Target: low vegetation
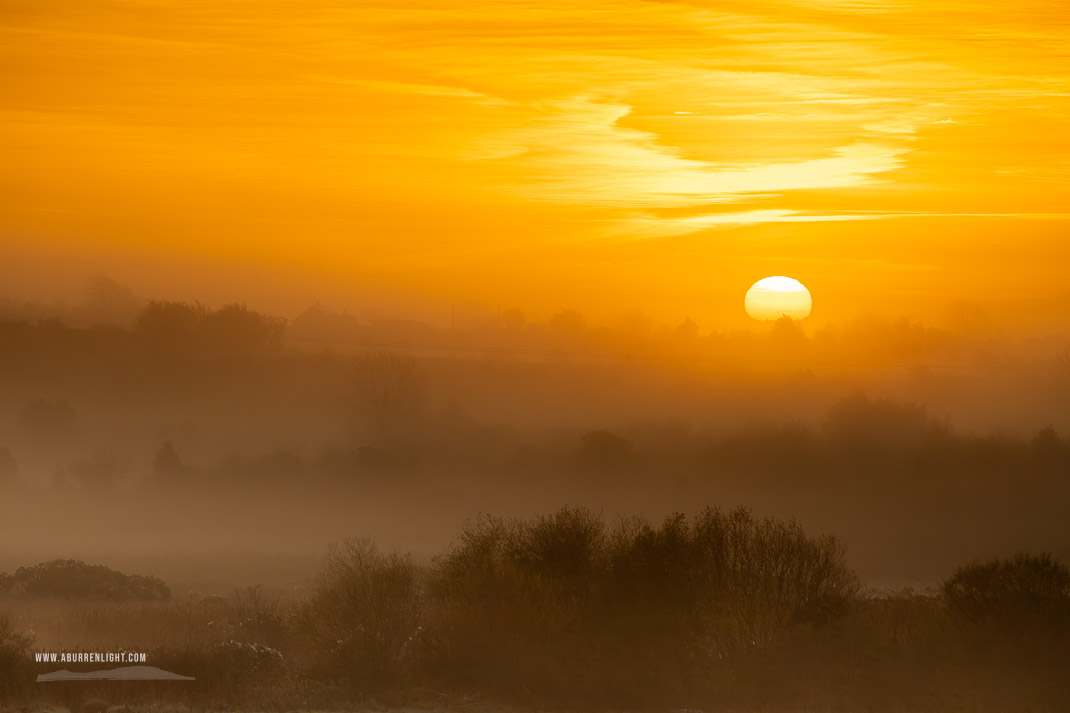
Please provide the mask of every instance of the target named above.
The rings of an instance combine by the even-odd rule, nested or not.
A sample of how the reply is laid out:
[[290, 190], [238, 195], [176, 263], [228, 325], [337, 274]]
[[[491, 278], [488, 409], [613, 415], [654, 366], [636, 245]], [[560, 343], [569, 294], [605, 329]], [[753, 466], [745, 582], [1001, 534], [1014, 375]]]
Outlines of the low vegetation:
[[[440, 706], [483, 701], [534, 709], [642, 710], [1017, 711], [1065, 710], [1070, 703], [1070, 687], [1061, 668], [1070, 652], [1070, 570], [1050, 556], [1028, 554], [961, 567], [934, 594], [865, 595], [835, 537], [807, 535], [795, 522], [758, 518], [745, 509], [672, 516], [657, 524], [635, 518], [613, 523], [586, 509], [569, 508], [523, 521], [484, 516], [468, 522], [430, 567], [420, 567], [407, 555], [381, 552], [371, 540], [350, 540], [334, 545], [311, 595], [288, 599], [258, 586], [240, 589], [225, 598], [86, 603], [95, 588], [56, 587], [72, 599], [30, 600], [7, 591], [0, 604], [0, 693], [3, 703], [62, 702], [59, 690], [32, 684], [33, 675], [56, 667], [32, 662], [34, 624], [76, 615], [77, 646], [89, 651], [116, 647], [114, 627], [90, 627], [88, 622], [122, 620], [130, 631], [123, 644], [149, 651], [148, 664], [198, 678], [195, 684], [158, 683], [122, 690], [123, 702], [134, 707], [154, 702], [248, 710], [342, 709], [357, 706]], [[54, 562], [16, 571], [20, 581], [44, 581], [25, 572], [98, 572], [87, 564], [72, 568]]]
[[0, 596], [33, 598], [50, 597], [92, 599], [133, 600], [162, 600], [170, 598], [170, 590], [162, 580], [154, 576], [127, 575], [101, 565], [90, 565], [78, 560], [57, 559], [29, 567], [20, 567], [12, 574], [0, 573]]

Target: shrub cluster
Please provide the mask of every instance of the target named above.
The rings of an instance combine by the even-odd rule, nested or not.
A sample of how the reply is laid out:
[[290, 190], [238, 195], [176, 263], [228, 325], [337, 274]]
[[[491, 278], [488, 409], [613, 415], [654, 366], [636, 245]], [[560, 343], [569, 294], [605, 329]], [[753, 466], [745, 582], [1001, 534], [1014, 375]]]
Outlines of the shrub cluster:
[[998, 638], [1001, 643], [1017, 644], [1035, 651], [1053, 639], [1063, 639], [1070, 631], [1070, 569], [1047, 554], [1037, 555], [1021, 553], [1012, 558], [1003, 560], [996, 559], [959, 568], [944, 584], [943, 590], [950, 613], [974, 633], [989, 639]]
[[632, 519], [611, 530], [591, 511], [567, 508], [551, 515], [513, 523], [488, 516], [468, 523], [454, 546], [440, 558], [433, 581], [438, 613], [436, 634], [445, 646], [434, 652], [441, 677], [514, 698], [525, 693], [544, 702], [654, 702], [667, 697], [685, 701], [706, 691], [719, 665], [757, 655], [774, 647], [786, 631], [798, 625], [821, 625], [845, 612], [860, 593], [859, 581], [845, 565], [843, 548], [833, 537], [808, 538], [796, 523], [757, 519], [745, 508], [726, 513], [711, 508], [690, 519], [678, 513], [656, 526]]
[[30, 637], [18, 631], [8, 616], [0, 611], [0, 703], [16, 695], [24, 693], [31, 679], [30, 648], [33, 642]]
[[138, 315], [134, 327], [134, 333], [141, 342], [154, 349], [164, 352], [183, 352], [197, 347], [249, 351], [280, 348], [286, 325], [285, 319], [256, 312], [239, 303], [230, 304], [213, 311], [201, 304], [152, 299]]
[[344, 680], [353, 691], [381, 691], [411, 682], [414, 662], [413, 642], [421, 633], [426, 611], [426, 602], [416, 567], [409, 556], [381, 553], [370, 539], [345, 540], [330, 548], [326, 565], [317, 589], [307, 605], [305, 623], [313, 645], [313, 666], [324, 675]]
[[[178, 701], [217, 709], [300, 710], [439, 705], [484, 699], [543, 709], [622, 710], [683, 709], [877, 711], [930, 710], [1066, 710], [1070, 697], [1064, 666], [1070, 652], [1070, 570], [1048, 555], [1024, 555], [959, 568], [936, 595], [861, 596], [858, 577], [845, 565], [843, 546], [833, 537], [807, 535], [796, 522], [756, 518], [750, 511], [706, 509], [694, 516], [673, 515], [656, 524], [633, 518], [610, 525], [589, 509], [569, 508], [523, 521], [483, 515], [465, 524], [456, 540], [426, 569], [407, 556], [381, 552], [371, 540], [348, 540], [333, 546], [312, 595], [289, 601], [257, 586], [191, 603], [110, 604], [134, 616], [170, 616], [177, 626], [150, 649], [150, 665], [197, 678], [196, 685], [155, 684], [124, 695], [128, 702]], [[43, 665], [31, 663], [31, 639], [0, 615], [0, 696], [11, 700], [39, 694], [30, 682]], [[97, 573], [108, 569], [58, 561], [16, 571], [18, 581], [49, 582], [28, 573]], [[97, 589], [68, 583], [48, 591], [86, 594]]]
[[126, 575], [102, 565], [89, 565], [81, 561], [56, 559], [29, 567], [20, 567], [12, 574], [0, 573], [0, 595], [23, 597], [50, 597], [129, 600], [164, 600], [170, 597], [170, 589], [162, 580], [154, 576]]

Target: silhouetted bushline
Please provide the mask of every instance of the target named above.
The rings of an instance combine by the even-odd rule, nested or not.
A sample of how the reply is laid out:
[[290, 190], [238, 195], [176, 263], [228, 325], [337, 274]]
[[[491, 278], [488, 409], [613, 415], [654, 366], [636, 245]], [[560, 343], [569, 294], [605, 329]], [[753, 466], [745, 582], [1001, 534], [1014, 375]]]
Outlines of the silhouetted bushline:
[[[633, 517], [610, 525], [589, 509], [566, 508], [547, 515], [518, 521], [486, 515], [470, 521], [430, 568], [419, 567], [406, 555], [381, 552], [370, 540], [349, 540], [333, 546], [312, 596], [286, 600], [259, 587], [242, 588], [209, 607], [195, 602], [153, 601], [116, 613], [130, 627], [149, 617], [174, 625], [150, 651], [149, 664], [197, 678], [196, 686], [163, 683], [124, 688], [112, 702], [134, 705], [173, 701], [212, 708], [279, 711], [384, 706], [430, 706], [452, 701], [493, 701], [534, 709], [605, 711], [677, 709], [765, 711], [1064, 711], [1070, 702], [1064, 663], [1070, 655], [1068, 569], [1050, 556], [1025, 554], [961, 567], [934, 596], [905, 591], [891, 596], [865, 597], [835, 538], [807, 535], [795, 522], [757, 518], [748, 511], [706, 509], [693, 516], [673, 515], [656, 524]], [[59, 690], [32, 686], [33, 675], [56, 668], [32, 663], [33, 635], [0, 615], [0, 694], [6, 703], [43, 699], [63, 703]], [[73, 601], [52, 599], [53, 620]], [[24, 599], [9, 599], [14, 611]]]

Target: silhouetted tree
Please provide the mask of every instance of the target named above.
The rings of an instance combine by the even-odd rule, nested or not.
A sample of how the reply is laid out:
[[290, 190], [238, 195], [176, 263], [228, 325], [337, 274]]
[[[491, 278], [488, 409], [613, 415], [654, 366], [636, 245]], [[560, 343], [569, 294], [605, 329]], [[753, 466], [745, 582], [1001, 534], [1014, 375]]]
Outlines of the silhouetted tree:
[[1032, 456], [1036, 464], [1046, 469], [1056, 468], [1066, 461], [1066, 446], [1052, 425], [1048, 425], [1035, 433], [1029, 444]]
[[959, 568], [943, 585], [943, 592], [951, 613], [965, 623], [977, 627], [983, 632], [997, 637], [1003, 642], [1032, 643], [1052, 637], [1060, 638], [1070, 632], [1070, 569], [1049, 554], [1036, 555], [1020, 553], [1009, 559], [996, 559]]
[[838, 402], [829, 409], [825, 418], [825, 431], [833, 445], [848, 453], [865, 454], [869, 456], [888, 455], [908, 455], [916, 451], [930, 439], [942, 433], [944, 429], [929, 417], [924, 406], [912, 403], [901, 403], [883, 399], [870, 399], [859, 392]]
[[118, 455], [113, 451], [95, 451], [87, 460], [75, 463], [70, 466], [69, 472], [75, 483], [86, 489], [99, 490], [114, 487], [120, 484], [129, 467], [128, 461]]
[[162, 300], [151, 300], [138, 316], [135, 325], [135, 331], [144, 343], [152, 349], [166, 353], [172, 353], [188, 351], [194, 346], [199, 335], [201, 324], [207, 313], [206, 307], [198, 302], [190, 303]]
[[581, 438], [581, 443], [578, 454], [578, 458], [581, 464], [596, 467], [610, 467], [622, 465], [628, 461], [632, 453], [632, 443], [626, 439], [607, 430], [593, 430], [584, 433]]
[[699, 329], [697, 323], [688, 316], [681, 324], [676, 327], [673, 333], [677, 339], [688, 341], [693, 340], [698, 337]]
[[1052, 362], [1051, 373], [1055, 381], [1064, 388], [1070, 388], [1070, 350], [1058, 352]]
[[195, 471], [190, 466], [183, 464], [176, 450], [170, 441], [165, 441], [161, 447], [156, 453], [152, 463], [154, 483], [161, 485], [175, 485], [182, 484]]
[[200, 326], [205, 343], [215, 348], [249, 351], [281, 347], [286, 320], [280, 317], [267, 316], [248, 309], [245, 305], [235, 303], [226, 305], [218, 310], [205, 314]]
[[1063, 405], [1063, 415], [1070, 415], [1070, 370], [1070, 350], [1058, 352], [1052, 362], [1049, 372], [1054, 388], [1054, 393]]
[[326, 565], [317, 588], [309, 604], [310, 631], [323, 658], [319, 665], [348, 681], [356, 691], [380, 690], [401, 684], [411, 661], [414, 639], [419, 636], [424, 613], [424, 602], [417, 576], [417, 569], [409, 556], [381, 553], [373, 542], [367, 539], [350, 539], [330, 547]]
[[158, 476], [169, 474], [174, 472], [180, 469], [182, 465], [178, 455], [170, 441], [165, 441], [161, 447], [157, 452], [153, 461], [153, 467], [154, 473]]
[[127, 575], [102, 565], [90, 565], [78, 560], [56, 559], [29, 567], [20, 567], [12, 574], [3, 578], [4, 588], [0, 594], [19, 597], [49, 597], [132, 600], [163, 600], [171, 597], [170, 588], [160, 579], [154, 576], [138, 575]]
[[381, 351], [358, 355], [355, 359], [353, 370], [353, 383], [362, 410], [381, 438], [394, 439], [401, 435], [422, 407], [426, 396], [426, 384], [423, 372], [416, 358], [407, 354]]
[[500, 319], [500, 325], [502, 329], [517, 331], [523, 329], [527, 322], [526, 318], [523, 312], [515, 308], [510, 308], [502, 312]]
[[650, 337], [653, 333], [653, 324], [650, 318], [640, 310], [636, 309], [628, 312], [622, 316], [619, 325], [619, 331], [628, 337], [635, 339], [645, 339]]
[[102, 320], [126, 326], [135, 319], [142, 302], [136, 298], [131, 288], [100, 272], [88, 280], [84, 290], [86, 298], [85, 309], [91, 319]]
[[568, 339], [574, 339], [583, 335], [587, 328], [587, 322], [585, 317], [581, 313], [574, 309], [566, 309], [553, 315], [547, 323], [551, 330]]
[[249, 309], [244, 304], [232, 303], [213, 312], [198, 302], [190, 303], [155, 300], [150, 302], [138, 317], [135, 328], [143, 341], [154, 349], [166, 352], [179, 352], [203, 347], [239, 351], [254, 351], [280, 348], [287, 323], [284, 318], [266, 315]]
[[605, 703], [607, 694], [628, 701], [660, 698], [680, 690], [682, 679], [709, 681], [711, 671], [785, 641], [795, 626], [815, 627], [845, 614], [859, 597], [859, 579], [845, 564], [843, 546], [832, 537], [808, 537], [796, 522], [758, 519], [742, 508], [726, 514], [709, 508], [693, 519], [677, 514], [655, 527], [635, 518], [609, 534], [600, 516], [581, 508], [566, 508], [550, 515], [516, 522], [486, 515], [466, 523], [458, 540], [436, 560], [431, 588], [440, 606], [432, 638], [444, 640], [434, 664], [449, 673], [451, 679], [498, 693], [576, 700], [585, 695]]
[[783, 315], [772, 322], [769, 337], [772, 343], [779, 352], [797, 356], [799, 352], [805, 350], [809, 345], [809, 340], [798, 321], [788, 316]]
[[[31, 689], [33, 677], [32, 658], [29, 651], [33, 643], [33, 639], [19, 631], [6, 613], [0, 612], [0, 701], [9, 702], [13, 696], [25, 693]], [[4, 582], [8, 575], [0, 574], [0, 591], [2, 591]]]

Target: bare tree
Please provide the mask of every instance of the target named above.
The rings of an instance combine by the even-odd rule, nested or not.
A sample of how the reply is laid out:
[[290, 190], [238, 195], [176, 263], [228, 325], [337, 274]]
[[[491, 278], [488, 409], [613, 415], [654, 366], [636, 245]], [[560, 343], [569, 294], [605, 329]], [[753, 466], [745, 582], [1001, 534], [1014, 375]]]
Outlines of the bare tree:
[[412, 646], [421, 631], [425, 605], [417, 568], [410, 556], [381, 553], [371, 539], [347, 539], [330, 547], [325, 568], [307, 609], [309, 631], [327, 660], [322, 663], [357, 687], [365, 688], [395, 685], [402, 679], [411, 663]]
[[1057, 353], [1052, 363], [1050, 371], [1052, 378], [1058, 387], [1065, 389], [1070, 389], [1070, 349]]
[[1058, 351], [1050, 363], [1048, 374], [1052, 387], [1052, 393], [1064, 409], [1062, 413], [1064, 417], [1070, 415], [1070, 410], [1065, 406], [1070, 400], [1066, 397], [1070, 397], [1070, 349]]
[[100, 450], [92, 453], [89, 459], [73, 464], [70, 469], [70, 473], [83, 488], [97, 490], [102, 490], [118, 486], [125, 482], [126, 476], [129, 470], [129, 461], [111, 450]]
[[91, 319], [100, 319], [120, 325], [131, 324], [142, 304], [130, 287], [117, 281], [102, 272], [98, 272], [86, 282], [84, 287], [85, 307]]
[[400, 436], [418, 413], [424, 402], [426, 394], [426, 384], [423, 372], [417, 359], [411, 355], [392, 352], [379, 351], [358, 355], [354, 363], [353, 383], [363, 415], [368, 418], [380, 437], [389, 438]]

